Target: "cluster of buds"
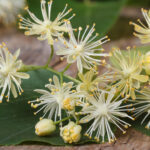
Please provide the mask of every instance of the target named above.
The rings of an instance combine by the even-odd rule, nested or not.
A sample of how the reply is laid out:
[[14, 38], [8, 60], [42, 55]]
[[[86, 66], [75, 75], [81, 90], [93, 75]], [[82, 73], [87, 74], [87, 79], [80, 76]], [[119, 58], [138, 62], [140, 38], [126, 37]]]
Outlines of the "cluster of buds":
[[69, 124], [65, 126], [60, 129], [61, 130], [60, 135], [63, 139], [65, 143], [71, 143], [69, 144], [74, 143], [75, 143], [79, 141], [81, 137], [81, 133], [82, 127], [79, 125], [78, 125], [71, 121], [70, 123], [69, 121]]

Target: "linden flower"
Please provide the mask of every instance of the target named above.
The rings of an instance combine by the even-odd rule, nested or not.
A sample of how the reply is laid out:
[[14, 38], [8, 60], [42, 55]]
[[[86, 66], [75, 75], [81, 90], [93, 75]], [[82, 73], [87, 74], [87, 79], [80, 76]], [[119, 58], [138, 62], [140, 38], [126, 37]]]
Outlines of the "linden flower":
[[70, 38], [68, 42], [65, 38], [59, 38], [61, 42], [65, 44], [65, 46], [63, 49], [62, 47], [55, 53], [58, 55], [64, 55], [64, 57], [67, 57], [67, 62], [70, 64], [76, 62], [77, 62], [77, 67], [80, 73], [84, 72], [83, 71], [83, 68], [85, 68], [89, 70], [95, 66], [95, 65], [99, 65], [101, 63], [105, 63], [105, 60], [101, 60], [98, 58], [95, 57], [102, 56], [109, 56], [109, 54], [104, 53], [100, 53], [97, 51], [102, 51], [105, 49], [100, 48], [101, 45], [106, 42], [110, 40], [111, 39], [107, 39], [107, 36], [104, 37], [94, 42], [95, 38], [97, 38], [98, 34], [96, 32], [96, 35], [92, 36], [95, 30], [95, 23], [92, 27], [88, 32], [89, 26], [87, 26], [82, 36], [80, 37], [82, 29], [80, 26], [79, 29], [78, 38], [76, 39], [74, 35], [72, 27], [69, 21], [67, 24], [67, 26], [69, 30], [69, 36]]
[[107, 72], [99, 76], [97, 76], [97, 72], [93, 71], [95, 70], [91, 70], [89, 71], [84, 74], [79, 73], [78, 75], [81, 81], [81, 82], [77, 87], [77, 91], [84, 91], [89, 93], [90, 92], [94, 90], [94, 89], [98, 89], [97, 88], [100, 83], [102, 85], [103, 83], [105, 87], [106, 86], [106, 82], [108, 82], [112, 79], [112, 75], [111, 74]]
[[62, 116], [61, 115], [61, 111], [62, 109], [68, 111], [68, 115], [71, 111], [74, 111], [76, 99], [80, 99], [82, 95], [77, 92], [74, 90], [72, 90], [73, 86], [73, 82], [70, 82], [61, 84], [57, 76], [54, 76], [53, 79], [54, 84], [51, 83], [52, 79], [50, 79], [50, 84], [45, 85], [45, 87], [49, 89], [49, 91], [40, 89], [35, 91], [41, 94], [42, 94], [42, 96], [36, 100], [32, 101], [29, 101], [29, 102], [33, 108], [42, 107], [34, 114], [36, 114], [42, 110], [43, 110], [44, 116], [43, 114], [42, 119], [47, 113], [48, 115], [48, 119], [52, 119], [54, 117], [56, 122], [58, 116], [61, 121]]
[[2, 43], [2, 45], [0, 45], [0, 87], [2, 90], [0, 98], [0, 103], [1, 103], [5, 93], [7, 92], [6, 96], [8, 102], [9, 101], [10, 95], [10, 90], [15, 98], [17, 97], [17, 93], [16, 88], [18, 89], [19, 93], [20, 96], [22, 91], [23, 93], [23, 91], [21, 87], [21, 79], [28, 79], [29, 77], [29, 75], [25, 73], [19, 72], [17, 71], [21, 68], [22, 62], [21, 60], [17, 60], [18, 57], [20, 53], [20, 50], [16, 51], [17, 52], [13, 55], [9, 52], [7, 47], [6, 47], [5, 43]]
[[150, 41], [150, 10], [148, 11], [142, 8], [141, 10], [147, 24], [147, 28], [140, 20], [139, 18], [138, 21], [140, 25], [138, 25], [132, 22], [129, 23], [132, 25], [133, 25], [136, 32], [137, 33], [133, 33], [134, 35], [138, 37], [141, 41], [143, 43], [149, 43]]
[[141, 75], [143, 59], [143, 57], [140, 53], [136, 51], [132, 51], [132, 53], [129, 49], [128, 52], [125, 54], [119, 50], [116, 49], [113, 53], [114, 64], [111, 65], [113, 66], [108, 65], [108, 67], [109, 67], [114, 71], [114, 75], [115, 83], [113, 86], [117, 88], [118, 91], [121, 91], [121, 95], [130, 97], [130, 95], [132, 99], [134, 99], [136, 98], [135, 93], [135, 89], [139, 89], [140, 88], [140, 84], [148, 81], [149, 77], [146, 75]]
[[17, 15], [20, 11], [25, 5], [25, 0], [0, 0], [0, 22], [1, 20], [4, 24], [8, 25], [10, 23], [14, 23], [16, 21]]
[[70, 123], [62, 128], [60, 128], [60, 136], [64, 139], [65, 143], [71, 143], [69, 144], [74, 143], [75, 143], [79, 141], [81, 137], [81, 133], [80, 133], [82, 129], [83, 128], [79, 125], [76, 125], [75, 123], [71, 121], [72, 122], [68, 122]]
[[99, 138], [102, 137], [102, 142], [104, 142], [105, 136], [107, 136], [109, 142], [112, 142], [117, 139], [116, 138], [111, 128], [110, 123], [115, 125], [116, 126], [125, 134], [126, 132], [122, 127], [128, 128], [129, 124], [121, 119], [122, 118], [129, 118], [134, 120], [135, 119], [131, 117], [124, 111], [130, 111], [134, 109], [130, 108], [132, 109], [126, 108], [127, 107], [132, 105], [121, 106], [121, 105], [126, 98], [121, 99], [117, 99], [121, 96], [120, 95], [116, 98], [115, 99], [115, 94], [116, 90], [113, 88], [110, 92], [102, 91], [94, 92], [92, 96], [88, 98], [89, 105], [88, 106], [86, 102], [85, 104], [83, 103], [79, 105], [83, 107], [80, 113], [79, 111], [80, 116], [81, 115], [85, 115], [82, 119], [81, 117], [80, 123], [86, 123], [91, 121], [92, 119], [93, 121], [86, 133], [84, 134], [90, 138], [92, 138], [93, 133], [95, 135], [95, 139], [97, 142], [101, 139]]
[[147, 75], [150, 75], [150, 52], [147, 52], [145, 56], [144, 55], [143, 63], [143, 67], [145, 70]]
[[134, 114], [136, 117], [141, 115], [145, 113], [147, 113], [141, 123], [142, 124], [149, 116], [149, 121], [147, 125], [146, 126], [147, 129], [150, 129], [150, 90], [147, 86], [147, 88], [142, 90], [141, 92], [140, 90], [140, 95], [137, 95], [137, 97], [136, 104], [134, 105], [138, 105], [140, 106], [135, 109], [135, 114]]
[[[70, 10], [66, 11], [68, 5], [66, 3], [66, 5], [63, 11], [60, 13], [58, 15], [54, 21], [51, 21], [51, 9], [53, 1], [48, 2], [48, 12], [47, 14], [46, 6], [46, 2], [45, 0], [41, 0], [41, 8], [43, 19], [43, 20], [38, 19], [28, 8], [28, 7], [25, 8], [29, 14], [33, 21], [29, 20], [31, 19], [26, 19], [19, 15], [21, 23], [19, 23], [19, 28], [27, 30], [25, 33], [25, 35], [39, 35], [38, 39], [41, 40], [48, 40], [48, 43], [51, 45], [53, 45], [55, 36], [56, 37], [59, 37], [61, 32], [68, 32], [68, 29], [67, 29], [65, 24], [66, 20], [64, 19], [62, 19], [72, 11], [72, 9], [68, 9]], [[72, 19], [73, 16], [75, 16], [75, 14], [72, 15], [68, 20]]]

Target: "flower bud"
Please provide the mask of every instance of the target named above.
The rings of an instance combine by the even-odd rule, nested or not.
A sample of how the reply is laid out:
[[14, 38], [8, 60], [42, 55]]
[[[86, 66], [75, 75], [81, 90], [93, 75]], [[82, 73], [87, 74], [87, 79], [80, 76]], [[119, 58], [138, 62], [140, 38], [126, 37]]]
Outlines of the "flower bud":
[[69, 124], [60, 129], [60, 135], [63, 139], [65, 143], [71, 143], [69, 144], [74, 143], [75, 143], [79, 141], [81, 137], [81, 133], [80, 133], [82, 129], [83, 128], [79, 125], [76, 125], [75, 123], [71, 121], [70, 123], [69, 121]]
[[37, 123], [35, 127], [35, 131], [36, 135], [40, 136], [44, 136], [52, 134], [56, 129], [56, 126], [52, 120], [48, 119], [43, 119], [41, 120]]
[[150, 52], [146, 53], [146, 55], [144, 57], [143, 63], [143, 67], [145, 70], [147, 75], [150, 75]]

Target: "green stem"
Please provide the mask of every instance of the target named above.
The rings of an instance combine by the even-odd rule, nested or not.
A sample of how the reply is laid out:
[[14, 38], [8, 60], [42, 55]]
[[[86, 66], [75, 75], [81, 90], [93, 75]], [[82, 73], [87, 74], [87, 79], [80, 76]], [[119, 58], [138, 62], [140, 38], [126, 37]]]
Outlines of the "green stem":
[[51, 47], [51, 52], [48, 60], [45, 66], [46, 67], [48, 67], [50, 62], [51, 62], [54, 52], [54, 48], [52, 44]]
[[75, 116], [77, 117], [76, 124], [79, 124], [79, 118], [80, 120], [79, 116]]
[[40, 69], [46, 69], [46, 66], [41, 66], [27, 65], [22, 65], [21, 70], [20, 68], [19, 72], [25, 72], [32, 71]]
[[71, 64], [68, 64], [61, 73], [63, 74], [70, 68]]
[[64, 73], [60, 72], [60, 79], [62, 85], [63, 83], [63, 74]]
[[80, 83], [80, 81], [71, 77], [72, 76], [67, 76], [65, 75], [62, 76], [62, 74], [61, 72], [57, 72], [57, 71], [52, 69], [52, 68], [45, 66], [41, 66], [27, 65], [22, 65], [21, 70], [20, 68], [19, 72], [25, 72], [37, 70], [41, 69], [45, 69], [50, 71], [56, 74], [61, 77], [61, 76], [63, 77], [65, 77], [71, 80], [76, 83]]
[[55, 125], [67, 120], [71, 119], [72, 117], [73, 116], [68, 116], [70, 117], [67, 117], [61, 120], [54, 122]]

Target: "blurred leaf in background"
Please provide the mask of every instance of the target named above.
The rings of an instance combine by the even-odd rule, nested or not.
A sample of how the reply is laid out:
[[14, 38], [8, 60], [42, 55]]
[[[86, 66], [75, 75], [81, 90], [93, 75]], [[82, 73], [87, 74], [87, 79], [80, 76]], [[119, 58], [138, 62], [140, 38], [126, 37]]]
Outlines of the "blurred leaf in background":
[[[76, 17], [72, 19], [73, 26], [76, 28], [80, 26], [84, 27], [88, 24], [91, 25], [94, 23], [96, 23], [96, 31], [102, 35], [100, 36], [102, 36], [107, 33], [114, 24], [118, 17], [121, 9], [124, 5], [126, 1], [127, 0], [54, 0], [54, 1], [52, 9], [52, 19], [54, 19], [59, 12], [62, 11], [66, 3], [68, 3], [70, 8], [71, 6], [73, 9], [73, 13], [76, 13]], [[29, 7], [31, 11], [33, 11], [36, 15], [38, 17], [42, 19], [40, 5], [40, 0], [28, 0]]]
[[139, 7], [143, 6], [148, 7], [150, 6], [150, 0], [128, 0], [128, 3], [126, 4], [133, 6], [141, 6]]

